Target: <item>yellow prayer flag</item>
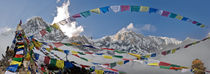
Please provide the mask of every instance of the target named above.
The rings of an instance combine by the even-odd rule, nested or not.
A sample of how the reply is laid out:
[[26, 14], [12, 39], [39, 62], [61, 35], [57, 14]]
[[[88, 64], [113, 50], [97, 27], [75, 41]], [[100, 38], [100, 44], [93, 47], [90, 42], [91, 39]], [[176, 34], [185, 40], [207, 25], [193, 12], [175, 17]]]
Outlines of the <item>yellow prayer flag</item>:
[[159, 63], [148, 63], [148, 65], [153, 66], [159, 66]]
[[30, 54], [28, 52], [25, 59], [28, 61], [30, 60]]
[[30, 50], [34, 48], [34, 44], [31, 44], [29, 48], [30, 48]]
[[55, 23], [51, 26], [54, 27], [56, 29], [60, 29], [60, 26], [59, 28], [58, 24]]
[[108, 59], [112, 59], [112, 56], [107, 55], [103, 55], [104, 58]]
[[46, 48], [46, 49], [49, 53], [51, 51], [50, 48]]
[[20, 48], [24, 48], [24, 45], [20, 45], [22, 46], [18, 46], [18, 50]]
[[176, 19], [181, 20], [182, 20], [183, 16], [179, 15], [178, 16], [177, 14]]
[[142, 56], [138, 54], [128, 53], [128, 54], [138, 58], [140, 59], [140, 56]]
[[145, 6], [141, 6], [140, 9], [141, 12], [148, 12], [149, 11], [149, 7]]
[[12, 60], [10, 64], [11, 65], [19, 64], [18, 65], [19, 67], [21, 64], [21, 62], [16, 61]]
[[172, 52], [172, 54], [176, 52], [176, 49], [173, 49]]
[[98, 8], [94, 9], [89, 10], [94, 13], [100, 14], [100, 9]]
[[78, 53], [79, 52], [73, 51], [71, 51], [72, 54], [77, 55]]
[[200, 25], [201, 28], [204, 28], [206, 26], [204, 25]]
[[75, 43], [74, 42], [72, 43], [71, 44], [79, 46], [81, 44]]
[[64, 61], [62, 60], [57, 60], [56, 63], [56, 67], [61, 68], [61, 69], [64, 68]]
[[149, 54], [144, 57], [149, 58], [150, 58], [151, 54], [150, 56]]
[[119, 65], [123, 65], [124, 62], [122, 61], [118, 61], [117, 64]]
[[98, 74], [103, 74], [105, 72], [102, 70], [95, 70], [95, 73]]

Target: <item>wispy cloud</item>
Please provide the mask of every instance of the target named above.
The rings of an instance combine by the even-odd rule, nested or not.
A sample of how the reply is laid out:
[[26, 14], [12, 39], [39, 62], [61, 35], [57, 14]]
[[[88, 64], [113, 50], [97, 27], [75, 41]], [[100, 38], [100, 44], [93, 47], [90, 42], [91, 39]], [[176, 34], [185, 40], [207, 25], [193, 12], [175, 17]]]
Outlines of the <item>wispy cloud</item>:
[[150, 24], [145, 24], [144, 26], [140, 28], [140, 32], [141, 31], [154, 32], [157, 30], [155, 26]]

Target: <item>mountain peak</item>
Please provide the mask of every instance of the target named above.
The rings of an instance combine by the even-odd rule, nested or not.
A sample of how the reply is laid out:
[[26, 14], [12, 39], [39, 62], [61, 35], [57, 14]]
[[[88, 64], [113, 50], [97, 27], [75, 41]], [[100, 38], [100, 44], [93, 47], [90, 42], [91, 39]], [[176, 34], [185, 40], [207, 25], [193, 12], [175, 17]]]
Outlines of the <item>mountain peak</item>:
[[133, 31], [135, 28], [133, 24], [134, 23], [130, 23], [127, 27], [123, 27], [120, 31], [119, 30], [117, 34], [121, 34], [127, 32], [133, 32]]

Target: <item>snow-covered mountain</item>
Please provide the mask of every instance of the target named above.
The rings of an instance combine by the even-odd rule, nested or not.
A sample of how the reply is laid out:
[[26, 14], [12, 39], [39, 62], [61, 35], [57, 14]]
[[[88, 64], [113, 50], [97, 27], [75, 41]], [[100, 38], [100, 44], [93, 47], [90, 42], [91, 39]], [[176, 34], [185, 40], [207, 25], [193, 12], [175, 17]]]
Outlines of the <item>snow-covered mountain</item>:
[[34, 17], [32, 18], [28, 20], [27, 20], [26, 24], [23, 24], [22, 26], [27, 36], [35, 35], [34, 36], [35, 38], [41, 41], [61, 41], [66, 37], [61, 30], [58, 30], [54, 28], [51, 28], [51, 32], [49, 33], [48, 31], [47, 34], [42, 37], [41, 34], [39, 34], [42, 29], [47, 29], [45, 28], [52, 26], [44, 21], [43, 20], [41, 17]]
[[99, 39], [93, 40], [84, 36], [80, 36], [71, 38], [70, 41], [83, 43], [84, 44], [88, 44], [93, 45], [98, 47], [107, 48], [111, 48], [129, 52], [141, 54], [150, 52], [154, 52], [165, 48], [166, 47], [170, 45], [172, 46], [177, 45], [183, 42], [178, 40], [177, 40], [174, 38], [163, 37], [149, 36], [145, 36], [141, 34], [134, 32], [132, 26], [131, 28], [132, 23], [125, 28], [122, 28], [120, 31], [115, 34], [110, 36], [106, 36]]

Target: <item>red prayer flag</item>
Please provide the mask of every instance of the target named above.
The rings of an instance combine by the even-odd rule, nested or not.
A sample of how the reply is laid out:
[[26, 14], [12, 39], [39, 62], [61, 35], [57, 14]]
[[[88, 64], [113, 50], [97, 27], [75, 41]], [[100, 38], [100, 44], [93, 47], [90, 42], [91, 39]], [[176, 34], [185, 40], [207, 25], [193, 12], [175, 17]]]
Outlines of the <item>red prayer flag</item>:
[[167, 53], [167, 51], [163, 51], [163, 52], [160, 53], [165, 56]]
[[40, 31], [40, 33], [42, 36], [42, 37], [47, 33], [45, 29], [44, 29]]
[[24, 45], [24, 43], [22, 42], [17, 42], [18, 45]]
[[82, 65], [82, 68], [90, 67], [91, 66], [85, 65], [80, 64], [81, 67]]
[[76, 18], [78, 18], [82, 16], [80, 14], [76, 14], [71, 17]]
[[50, 57], [49, 56], [45, 56], [44, 62], [45, 64], [49, 64], [50, 60]]
[[121, 12], [124, 11], [128, 11], [130, 8], [130, 6], [126, 5], [121, 5]]
[[196, 21], [191, 22], [194, 24], [199, 23]]
[[110, 50], [115, 50], [113, 49], [105, 48], [101, 48], [101, 49]]
[[170, 67], [170, 69], [177, 70], [183, 69], [179, 67]]
[[15, 58], [21, 58], [25, 55], [18, 54], [17, 55], [16, 53]]
[[117, 71], [119, 70], [113, 69], [106, 67], [108, 69], [115, 72], [119, 72]]
[[164, 16], [169, 17], [167, 16], [171, 13], [167, 11], [163, 11], [161, 15]]
[[71, 54], [73, 55], [80, 58], [80, 56], [76, 54]]
[[162, 66], [170, 66], [171, 64], [163, 62], [160, 62], [159, 65]]
[[130, 59], [124, 58], [121, 60], [128, 60], [132, 61], [134, 59]]
[[60, 42], [55, 42], [57, 43], [53, 43], [57, 48], [64, 45], [65, 44], [63, 44]]
[[84, 52], [87, 54], [94, 54], [91, 52]]
[[108, 66], [109, 68], [109, 64], [102, 64]]

